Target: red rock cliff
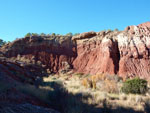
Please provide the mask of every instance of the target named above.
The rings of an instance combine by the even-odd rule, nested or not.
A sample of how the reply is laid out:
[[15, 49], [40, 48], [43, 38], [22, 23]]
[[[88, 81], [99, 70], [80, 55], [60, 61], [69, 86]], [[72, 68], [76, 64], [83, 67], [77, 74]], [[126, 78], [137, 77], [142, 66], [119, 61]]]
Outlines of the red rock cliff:
[[118, 45], [120, 53], [119, 71], [119, 75], [124, 76], [135, 76], [135, 75], [147, 78], [150, 78], [150, 22], [146, 22], [148, 23], [141, 24], [138, 26], [130, 26], [126, 28], [124, 32], [119, 34], [117, 37], [118, 41]]
[[17, 60], [21, 60], [26, 61], [30, 63], [40, 63], [50, 69], [51, 72], [58, 72], [59, 70], [59, 69], [63, 68], [63, 62], [67, 62], [71, 69], [73, 60], [76, 58], [76, 49], [74, 45], [72, 44], [71, 37], [66, 36], [66, 37], [55, 36], [47, 37], [33, 36], [31, 37], [27, 37], [20, 39], [16, 40], [13, 42], [8, 44], [1, 48], [1, 50], [6, 57], [11, 58], [17, 58]]
[[2, 47], [0, 50], [6, 56], [11, 58], [14, 57], [18, 59], [22, 59], [23, 58], [36, 63], [40, 62], [48, 68], [49, 68], [51, 72], [57, 72], [64, 68], [64, 64], [70, 65], [68, 67], [72, 69], [76, 72], [91, 73], [91, 74], [102, 73], [118, 74], [121, 76], [139, 76], [143, 77], [150, 78], [150, 51], [149, 53], [150, 47], [150, 22], [146, 22], [148, 23], [141, 24], [137, 26], [129, 26], [123, 31], [111, 31], [91, 32], [83, 33], [79, 35], [71, 37], [63, 36], [64, 37], [59, 36], [41, 37], [28, 37], [21, 39], [15, 41]]

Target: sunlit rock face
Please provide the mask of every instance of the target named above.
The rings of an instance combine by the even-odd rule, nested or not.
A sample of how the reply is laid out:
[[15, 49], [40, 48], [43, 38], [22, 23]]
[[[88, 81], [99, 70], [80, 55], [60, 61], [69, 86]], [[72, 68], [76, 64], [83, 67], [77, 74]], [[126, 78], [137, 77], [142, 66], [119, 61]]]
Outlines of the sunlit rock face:
[[77, 56], [73, 63], [73, 64], [75, 71], [79, 72], [95, 74], [98, 73], [106, 73], [114, 74], [118, 72], [119, 66], [119, 54], [117, 41], [115, 39], [116, 35], [117, 37], [118, 32], [104, 31], [97, 33], [97, 35], [92, 37], [93, 38], [87, 38], [83, 39], [83, 36], [81, 40], [79, 37], [77, 41], [76, 39], [77, 47]]
[[19, 60], [27, 60], [31, 63], [40, 63], [50, 70], [50, 72], [58, 72], [63, 69], [66, 69], [64, 64], [75, 72], [89, 73], [92, 74], [102, 73], [117, 74], [124, 77], [137, 76], [148, 78], [150, 78], [150, 50], [150, 22], [146, 22], [137, 26], [130, 26], [126, 27], [124, 31], [106, 31], [96, 32], [90, 31], [92, 32], [86, 32], [76, 36], [71, 37], [67, 36], [51, 36], [39, 37], [41, 36], [35, 37], [28, 37], [17, 40], [2, 47], [0, 50], [4, 55], [6, 57], [13, 58]]
[[150, 36], [150, 22], [146, 22], [148, 23], [141, 24], [137, 26], [130, 26], [125, 29], [125, 31], [124, 31], [117, 36], [119, 52], [120, 52], [119, 72], [119, 75], [124, 76], [137, 76], [135, 75], [142, 77], [149, 78], [150, 72]]

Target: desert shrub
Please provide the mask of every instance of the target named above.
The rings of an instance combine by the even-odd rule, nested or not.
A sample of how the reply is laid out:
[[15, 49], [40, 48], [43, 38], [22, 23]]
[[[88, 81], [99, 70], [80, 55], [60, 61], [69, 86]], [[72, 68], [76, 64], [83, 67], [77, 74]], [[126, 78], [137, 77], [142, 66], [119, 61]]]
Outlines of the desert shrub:
[[111, 32], [114, 30], [109, 29], [106, 31]]
[[53, 36], [56, 36], [56, 34], [54, 33], [50, 34]]
[[7, 43], [1, 39], [0, 40], [0, 46], [2, 46]]
[[33, 34], [29, 33], [28, 33], [24, 36], [27, 37], [29, 37]]
[[65, 35], [67, 36], [72, 36], [74, 35], [70, 32]]
[[117, 28], [113, 30], [115, 31], [120, 31], [117, 29]]
[[46, 36], [46, 34], [44, 33], [39, 34], [42, 36]]
[[111, 93], [119, 93], [120, 90], [118, 89], [120, 89], [118, 84], [120, 83], [121, 78], [119, 76], [115, 75], [101, 74], [96, 74], [98, 75], [94, 75], [86, 77], [87, 78], [82, 79], [82, 85], [86, 87], [87, 88], [91, 88], [106, 92]]
[[32, 33], [32, 36], [38, 36], [40, 35], [36, 33]]
[[86, 87], [87, 88], [93, 88], [92, 81], [88, 78], [86, 78], [82, 80], [82, 85]]
[[35, 33], [28, 33], [24, 36], [26, 37], [35, 36], [39, 36], [39, 34]]
[[143, 79], [137, 78], [133, 78], [135, 79], [130, 79], [125, 81], [123, 84], [122, 89], [121, 87], [122, 92], [126, 93], [127, 94], [131, 93], [134, 94], [145, 94], [147, 90], [147, 81]]
[[74, 36], [76, 36], [80, 34], [81, 33], [75, 33]]
[[104, 82], [103, 89], [102, 90], [109, 93], [118, 93], [119, 91], [119, 89], [116, 81], [112, 80], [105, 80]]

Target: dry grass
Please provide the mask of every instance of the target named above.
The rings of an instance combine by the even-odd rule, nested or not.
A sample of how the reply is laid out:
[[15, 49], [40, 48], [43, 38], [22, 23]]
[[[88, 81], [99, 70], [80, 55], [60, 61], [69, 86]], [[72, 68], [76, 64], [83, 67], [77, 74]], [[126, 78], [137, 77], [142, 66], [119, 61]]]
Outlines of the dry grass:
[[115, 75], [98, 74], [97, 75], [93, 75], [89, 77], [83, 78], [82, 83], [82, 85], [86, 87], [87, 89], [88, 87], [91, 88], [96, 89], [110, 93], [118, 93], [120, 91], [119, 88], [119, 82], [120, 78]]
[[[75, 94], [81, 93], [84, 95], [86, 95], [87, 94], [92, 96], [82, 102], [90, 104], [98, 104], [99, 106], [103, 106], [103, 101], [107, 100], [107, 104], [113, 106], [113, 107], [117, 107], [120, 106], [126, 108], [130, 108], [139, 111], [144, 111], [144, 106], [146, 102], [150, 100], [150, 96], [138, 95], [127, 95], [119, 92], [119, 90], [122, 85], [122, 83], [118, 81], [122, 79], [115, 77], [117, 76], [111, 76], [102, 74], [100, 75], [96, 75], [88, 77], [83, 75], [85, 77], [78, 76], [74, 76], [70, 77], [67, 75], [54, 76], [46, 78], [44, 78], [44, 81], [62, 81], [62, 82], [64, 86], [70, 93]], [[100, 87], [97, 85], [101, 84], [102, 86]], [[96, 82], [96, 86], [95, 84]]]
[[[71, 75], [73, 76], [65, 75], [56, 75], [43, 78], [44, 83], [53, 83], [53, 82], [57, 83], [61, 83], [65, 89], [66, 89], [68, 94], [72, 94], [65, 98], [61, 98], [60, 93], [64, 93], [60, 91], [58, 93], [56, 90], [49, 86], [42, 86], [42, 85], [38, 88], [35, 87], [31, 85], [26, 85], [18, 87], [21, 91], [29, 94], [36, 97], [41, 100], [48, 103], [50, 100], [54, 102], [55, 100], [56, 102], [55, 104], [61, 104], [56, 101], [58, 101], [63, 102], [65, 113], [82, 113], [85, 109], [89, 112], [86, 113], [96, 113], [98, 112], [93, 112], [91, 108], [85, 107], [84, 102], [88, 105], [96, 105], [99, 107], [105, 107], [104, 102], [105, 102], [107, 106], [112, 106], [112, 108], [122, 107], [125, 108], [129, 109], [129, 108], [133, 109], [137, 111], [143, 111], [144, 113], [144, 108], [146, 103], [150, 103], [150, 97], [148, 94], [147, 96], [141, 95], [129, 95], [121, 93], [119, 93], [118, 88], [121, 87], [121, 82], [120, 84], [115, 76], [109, 76], [105, 75], [101, 75], [89, 76], [77, 76]], [[94, 86], [93, 82], [94, 83], [95, 81], [96, 85]], [[122, 113], [122, 111], [121, 111], [117, 113]], [[98, 85], [102, 85], [101, 87]]]
[[118, 88], [119, 89], [116, 82], [112, 80], [106, 80], [104, 81], [105, 83], [102, 90], [107, 92], [110, 93], [118, 93], [119, 92]]

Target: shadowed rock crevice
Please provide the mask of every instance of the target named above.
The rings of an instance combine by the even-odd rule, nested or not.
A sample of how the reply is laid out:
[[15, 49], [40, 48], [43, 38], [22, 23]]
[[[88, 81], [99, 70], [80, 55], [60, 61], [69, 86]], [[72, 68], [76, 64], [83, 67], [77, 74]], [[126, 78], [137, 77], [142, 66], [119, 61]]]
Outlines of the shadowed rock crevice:
[[114, 65], [114, 74], [118, 74], [119, 70], [120, 54], [120, 52], [118, 46], [118, 42], [116, 41], [112, 43], [114, 44], [113, 45], [114, 49], [112, 50], [116, 50], [115, 51], [111, 53], [111, 57], [113, 61]]

